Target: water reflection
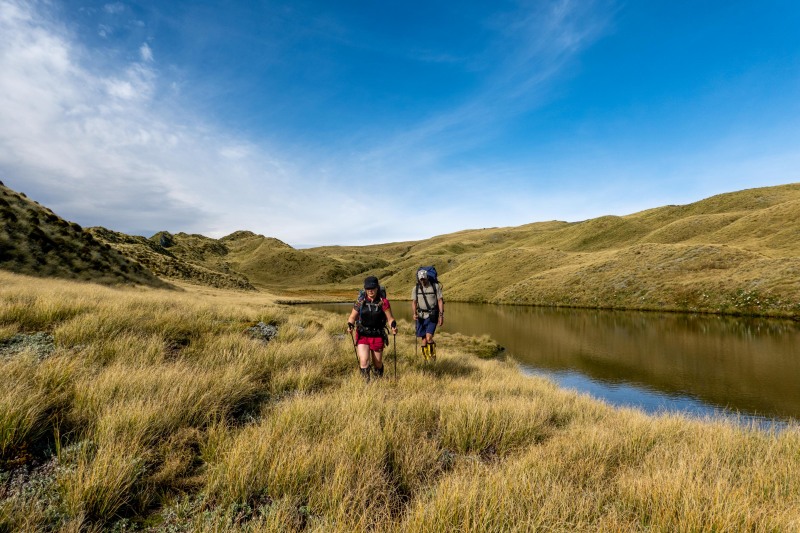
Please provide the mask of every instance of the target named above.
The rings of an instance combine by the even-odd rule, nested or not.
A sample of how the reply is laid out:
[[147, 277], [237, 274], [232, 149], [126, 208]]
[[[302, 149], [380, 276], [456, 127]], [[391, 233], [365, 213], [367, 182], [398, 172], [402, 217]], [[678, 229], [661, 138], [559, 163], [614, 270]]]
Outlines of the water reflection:
[[[773, 418], [800, 418], [800, 324], [786, 320], [632, 312], [577, 310], [455, 303], [449, 302], [445, 330], [474, 335], [487, 334], [504, 346], [527, 372], [547, 375], [564, 386], [587, 392], [615, 404], [638, 406], [648, 411], [675, 410], [711, 415], [723, 409]], [[394, 316], [410, 320], [410, 306], [403, 302], [393, 305]], [[328, 306], [341, 312], [342, 307]]]

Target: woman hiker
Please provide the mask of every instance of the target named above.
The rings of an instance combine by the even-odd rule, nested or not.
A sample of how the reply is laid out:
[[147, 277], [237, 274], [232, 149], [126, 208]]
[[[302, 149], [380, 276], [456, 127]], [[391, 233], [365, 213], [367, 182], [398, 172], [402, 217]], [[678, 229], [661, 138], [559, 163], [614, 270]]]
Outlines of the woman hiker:
[[356, 327], [355, 344], [361, 372], [367, 383], [370, 379], [370, 351], [374, 356], [373, 366], [376, 377], [382, 377], [384, 369], [382, 359], [382, 352], [388, 341], [385, 331], [385, 327], [388, 322], [393, 335], [397, 335], [397, 324], [392, 314], [390, 304], [380, 287], [378, 279], [374, 276], [368, 276], [364, 282], [364, 290], [355, 303], [348, 319], [348, 329], [351, 333]]

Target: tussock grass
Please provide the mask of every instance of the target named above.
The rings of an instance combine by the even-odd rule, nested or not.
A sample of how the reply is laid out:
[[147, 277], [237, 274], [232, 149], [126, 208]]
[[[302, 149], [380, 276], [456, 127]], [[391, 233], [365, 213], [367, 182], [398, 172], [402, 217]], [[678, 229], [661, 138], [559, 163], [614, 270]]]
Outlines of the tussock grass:
[[121, 440], [103, 440], [96, 446], [85, 446], [81, 450], [75, 467], [63, 475], [59, 481], [65, 511], [68, 516], [83, 519], [87, 518], [102, 523], [111, 520], [124, 505], [132, 505], [138, 495], [132, 490], [146, 473], [145, 458], [148, 451], [137, 444]]
[[28, 449], [58, 426], [60, 414], [68, 404], [72, 392], [72, 381], [77, 365], [65, 357], [55, 357], [39, 362], [33, 353], [23, 352], [12, 359], [4, 361], [0, 359], [0, 372], [6, 385], [0, 391], [0, 461], [9, 459], [17, 452], [29, 453]]
[[[276, 304], [270, 295], [198, 289], [181, 292], [102, 288], [0, 273], [4, 332], [52, 331], [56, 349], [45, 358], [28, 350], [6, 355], [0, 363], [0, 423], [0, 530], [23, 530], [280, 531], [658, 531], [797, 530], [800, 526], [800, 486], [795, 475], [800, 465], [800, 429], [793, 427], [774, 434], [720, 422], [687, 420], [679, 416], [649, 417], [632, 410], [616, 410], [537, 378], [522, 377], [513, 363], [492, 358], [498, 347], [489, 340], [442, 334], [435, 365], [415, 359], [411, 325], [401, 322], [397, 345], [399, 380], [393, 380], [393, 350], [385, 352], [386, 378], [366, 385], [358, 374], [349, 336], [343, 335], [343, 316]], [[246, 328], [260, 321], [278, 326], [278, 335], [268, 342], [250, 336]]]
[[64, 305], [57, 304], [51, 298], [39, 296], [32, 294], [25, 289], [14, 290], [8, 287], [0, 304], [0, 323], [7, 327], [14, 324], [19, 329], [30, 331], [35, 331], [47, 328], [81, 314], [89, 308], [90, 303], [84, 300], [77, 291], [72, 291]]

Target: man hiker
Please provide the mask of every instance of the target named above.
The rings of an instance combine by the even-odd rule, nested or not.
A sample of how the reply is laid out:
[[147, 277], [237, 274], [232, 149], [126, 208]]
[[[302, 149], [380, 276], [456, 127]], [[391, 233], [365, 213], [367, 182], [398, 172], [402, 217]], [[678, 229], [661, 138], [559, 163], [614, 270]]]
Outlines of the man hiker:
[[382, 359], [382, 353], [384, 348], [388, 343], [385, 327], [388, 322], [393, 335], [397, 335], [397, 324], [392, 314], [390, 304], [385, 295], [385, 291], [381, 288], [378, 279], [374, 276], [368, 276], [364, 282], [364, 291], [359, 296], [355, 303], [348, 319], [348, 329], [351, 333], [356, 328], [355, 344], [361, 373], [368, 383], [370, 379], [370, 351], [374, 356], [373, 371], [377, 377], [382, 377], [384, 370]]
[[444, 305], [442, 293], [442, 285], [438, 282], [436, 271], [433, 267], [422, 267], [417, 272], [417, 283], [412, 292], [412, 310], [414, 319], [416, 323], [416, 336], [421, 339], [423, 357], [426, 361], [430, 359], [436, 360], [436, 353], [434, 335], [437, 326], [443, 326]]

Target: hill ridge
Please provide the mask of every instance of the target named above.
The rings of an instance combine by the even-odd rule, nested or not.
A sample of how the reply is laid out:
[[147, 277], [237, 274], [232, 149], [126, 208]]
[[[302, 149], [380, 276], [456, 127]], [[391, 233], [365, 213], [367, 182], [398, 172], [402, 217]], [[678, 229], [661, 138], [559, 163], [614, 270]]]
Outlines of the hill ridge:
[[[100, 227], [83, 231], [101, 245], [114, 250], [161, 277], [220, 287], [247, 290], [265, 289], [299, 298], [349, 298], [367, 275], [377, 275], [395, 300], [409, 298], [418, 265], [435, 264], [446, 287], [447, 300], [519, 304], [749, 314], [800, 317], [800, 182], [720, 194], [684, 205], [667, 205], [620, 216], [608, 215], [576, 222], [556, 221], [535, 222], [519, 226], [463, 230], [422, 240], [358, 246], [323, 246], [298, 250], [280, 240], [241, 229], [216, 240], [199, 234], [159, 232], [149, 238], [127, 235]], [[43, 207], [42, 218], [57, 216]]]
[[3, 269], [18, 273], [44, 277], [57, 277], [109, 284], [132, 284], [163, 288], [171, 287], [137, 262], [131, 260], [105, 243], [98, 240], [89, 232], [76, 223], [66, 221], [51, 210], [30, 199], [23, 193], [17, 193], [0, 182], [0, 265]]

